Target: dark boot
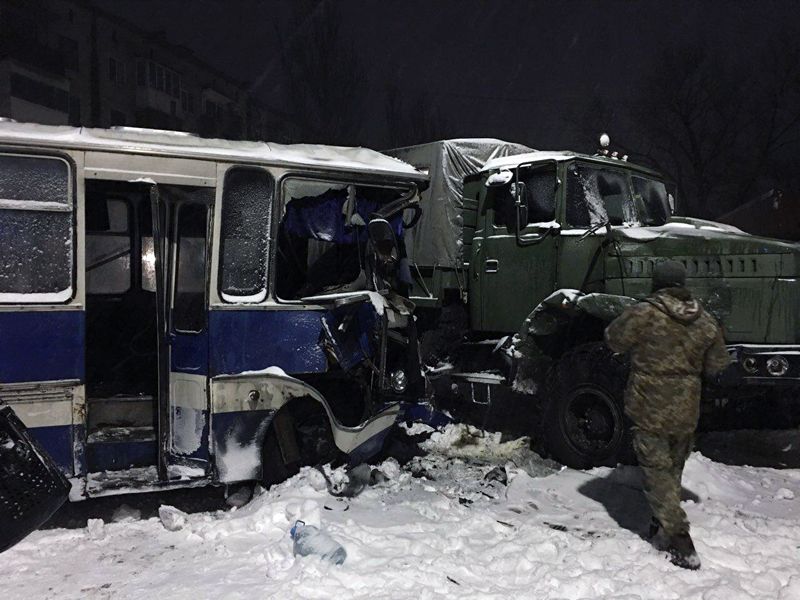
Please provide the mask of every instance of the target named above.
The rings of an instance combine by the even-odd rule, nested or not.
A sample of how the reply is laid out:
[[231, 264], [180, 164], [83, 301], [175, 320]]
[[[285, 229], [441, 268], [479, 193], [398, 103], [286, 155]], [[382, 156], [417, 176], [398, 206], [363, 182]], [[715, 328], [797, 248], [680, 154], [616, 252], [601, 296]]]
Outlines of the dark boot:
[[659, 550], [666, 550], [669, 544], [669, 539], [660, 522], [657, 518], [653, 517], [652, 518], [649, 526], [648, 537], [653, 547]]
[[676, 535], [670, 537], [667, 549], [671, 562], [677, 566], [687, 569], [695, 570], [700, 568], [700, 560], [695, 550], [691, 537], [688, 532]]
[[656, 517], [652, 517], [649, 525], [649, 529], [648, 538], [653, 539], [659, 532], [662, 528], [660, 521]]

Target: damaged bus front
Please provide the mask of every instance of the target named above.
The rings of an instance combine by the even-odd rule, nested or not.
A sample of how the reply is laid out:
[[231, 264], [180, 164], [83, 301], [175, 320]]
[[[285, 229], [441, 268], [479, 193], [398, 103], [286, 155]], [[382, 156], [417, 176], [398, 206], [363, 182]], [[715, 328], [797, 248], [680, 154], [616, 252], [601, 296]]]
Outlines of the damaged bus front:
[[9, 404], [74, 483], [73, 498], [248, 480], [281, 481], [303, 465], [321, 463], [344, 453], [356, 462], [376, 453], [401, 410], [401, 401], [417, 399], [423, 391], [402, 238], [418, 214], [418, 191], [427, 185], [427, 177], [402, 162], [368, 150], [207, 140], [183, 133], [132, 129], [92, 130], [4, 123], [0, 125], [0, 170], [4, 191], [0, 206], [0, 338], [0, 400]]

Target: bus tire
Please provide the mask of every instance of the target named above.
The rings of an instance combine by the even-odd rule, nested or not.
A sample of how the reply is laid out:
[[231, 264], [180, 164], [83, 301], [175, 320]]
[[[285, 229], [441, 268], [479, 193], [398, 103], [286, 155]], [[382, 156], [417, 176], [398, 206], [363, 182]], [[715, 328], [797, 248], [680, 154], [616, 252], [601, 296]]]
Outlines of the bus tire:
[[629, 368], [624, 358], [611, 352], [602, 342], [580, 345], [566, 352], [551, 371], [547, 385], [546, 407], [543, 420], [544, 446], [553, 458], [570, 467], [580, 469], [602, 466], [615, 466], [619, 463], [634, 464], [635, 458], [632, 447], [631, 421], [624, 415], [624, 394]]
[[268, 487], [282, 482], [298, 473], [301, 467], [318, 465], [338, 461], [341, 454], [334, 442], [329, 419], [325, 410], [318, 402], [311, 398], [302, 398], [291, 402], [277, 411], [265, 436], [262, 448], [262, 484]]

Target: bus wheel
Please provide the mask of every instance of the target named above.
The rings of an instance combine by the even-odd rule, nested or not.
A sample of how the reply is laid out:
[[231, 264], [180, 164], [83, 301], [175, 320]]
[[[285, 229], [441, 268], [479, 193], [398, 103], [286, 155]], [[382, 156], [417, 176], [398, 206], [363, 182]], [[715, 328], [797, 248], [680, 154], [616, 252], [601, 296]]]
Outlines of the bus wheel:
[[264, 439], [262, 454], [262, 483], [267, 487], [284, 481], [294, 475], [304, 466], [320, 465], [338, 460], [341, 454], [334, 442], [329, 420], [324, 408], [313, 399], [303, 398], [292, 402], [282, 408], [276, 413]]
[[602, 343], [591, 343], [579, 346], [565, 353], [550, 374], [547, 389], [547, 405], [544, 416], [544, 439], [546, 448], [553, 458], [570, 467], [581, 469], [599, 466], [614, 466], [618, 463], [634, 463], [635, 459], [632, 448], [631, 424], [623, 412], [623, 400], [628, 371], [628, 366], [622, 357], [614, 354]]

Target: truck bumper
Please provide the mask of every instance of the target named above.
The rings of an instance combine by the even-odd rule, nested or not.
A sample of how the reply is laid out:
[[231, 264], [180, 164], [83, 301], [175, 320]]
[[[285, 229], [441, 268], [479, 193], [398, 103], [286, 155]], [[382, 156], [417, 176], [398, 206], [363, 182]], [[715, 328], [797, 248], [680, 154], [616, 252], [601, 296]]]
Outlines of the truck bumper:
[[736, 372], [739, 377], [738, 384], [765, 386], [800, 386], [800, 345], [761, 345], [742, 344], [728, 346], [728, 350], [736, 366]]

